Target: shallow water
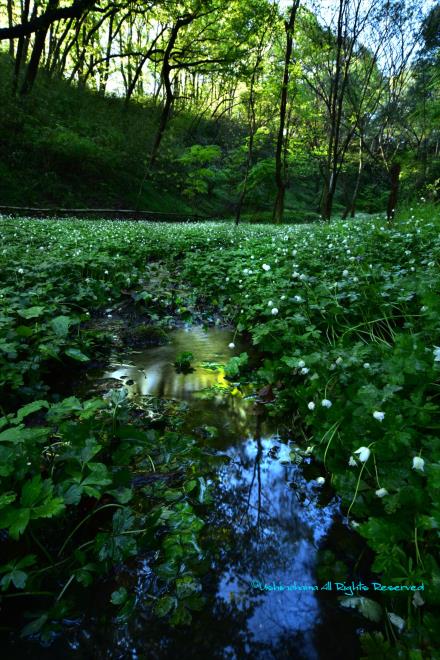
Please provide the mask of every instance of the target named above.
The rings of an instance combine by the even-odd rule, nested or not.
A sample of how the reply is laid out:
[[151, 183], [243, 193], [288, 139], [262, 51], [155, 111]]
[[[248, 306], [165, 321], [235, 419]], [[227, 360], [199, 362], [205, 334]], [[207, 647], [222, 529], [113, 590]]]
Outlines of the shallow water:
[[[49, 649], [23, 647], [15, 649], [21, 657], [118, 659], [229, 659], [254, 658], [266, 660], [289, 658], [312, 660], [359, 657], [355, 615], [339, 607], [335, 594], [321, 591], [322, 582], [316, 576], [318, 549], [330, 549], [338, 556], [338, 548], [351, 543], [354, 535], [342, 524], [338, 502], [326, 486], [324, 490], [316, 481], [321, 469], [307, 457], [301, 467], [290, 460], [294, 443], [283, 437], [283, 427], [263, 422], [252, 397], [225, 394], [227, 383], [221, 370], [211, 371], [203, 363], [223, 363], [246, 348], [238, 344], [232, 351], [228, 346], [234, 337], [228, 329], [194, 327], [173, 331], [171, 344], [117, 356], [103, 377], [121, 380], [133, 397], [148, 395], [178, 399], [189, 404], [186, 429], [223, 456], [213, 490], [214, 504], [209, 513], [207, 540], [212, 535], [212, 558], [208, 573], [203, 579], [206, 604], [200, 613], [195, 613], [190, 626], [172, 628], [163, 621], [153, 618], [145, 595], [155, 582], [148, 558], [141, 558], [130, 568], [137, 598], [136, 614], [128, 624], [119, 624], [103, 614], [108, 594], [90, 593], [89, 612], [81, 622], [72, 621]], [[192, 351], [194, 370], [187, 374], [177, 374], [173, 365], [176, 356], [184, 351]]]
[[[291, 441], [279, 437], [276, 426], [261, 421], [252, 399], [222, 394], [221, 388], [227, 386], [222, 371], [208, 370], [203, 362], [223, 363], [246, 348], [238, 345], [232, 351], [228, 346], [233, 338], [230, 330], [194, 328], [175, 330], [170, 344], [131, 354], [123, 362], [113, 364], [104, 377], [122, 380], [133, 395], [152, 395], [183, 400], [189, 403], [187, 430], [210, 429], [207, 442], [229, 459], [219, 470], [214, 492], [215, 502], [211, 522], [216, 528], [225, 530], [225, 547], [220, 550], [207, 581], [208, 605], [187, 631], [169, 631], [161, 625], [156, 634], [143, 635], [136, 623], [128, 628], [122, 641], [127, 657], [173, 657], [177, 650], [181, 657], [248, 658], [303, 658], [308, 660], [336, 657], [358, 658], [354, 622], [348, 613], [339, 609], [336, 600], [312, 588], [321, 586], [315, 575], [318, 548], [324, 544], [331, 548], [331, 535], [340, 520], [339, 504], [335, 497], [323, 501], [321, 490], [315, 479], [305, 480], [303, 469], [290, 461]], [[188, 374], [177, 374], [173, 365], [176, 355], [189, 350], [194, 356], [194, 370]], [[220, 388], [214, 398], [204, 398], [203, 390], [214, 387]], [[339, 533], [351, 534], [339, 523]]]

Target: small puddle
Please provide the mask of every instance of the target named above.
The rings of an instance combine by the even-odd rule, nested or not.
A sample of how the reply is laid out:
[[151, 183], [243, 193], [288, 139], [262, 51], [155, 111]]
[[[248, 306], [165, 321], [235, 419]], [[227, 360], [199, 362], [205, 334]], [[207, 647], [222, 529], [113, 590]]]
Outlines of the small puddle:
[[[187, 658], [200, 657], [223, 658], [303, 658], [309, 660], [334, 657], [357, 658], [359, 652], [353, 617], [338, 606], [336, 598], [313, 588], [322, 584], [315, 575], [318, 549], [324, 545], [331, 548], [331, 537], [337, 527], [339, 536], [353, 534], [342, 525], [338, 500], [334, 497], [325, 501], [316, 479], [306, 480], [303, 468], [291, 461], [292, 443], [278, 435], [278, 430], [261, 421], [261, 416], [255, 415], [253, 399], [225, 394], [228, 384], [222, 372], [206, 368], [206, 362], [223, 364], [246, 348], [234, 340], [236, 348], [231, 351], [232, 332], [225, 329], [192, 327], [173, 331], [171, 344], [129, 354], [120, 363], [114, 363], [103, 377], [122, 380], [132, 396], [150, 395], [187, 401], [189, 406], [185, 429], [190, 432], [217, 429], [216, 433], [207, 433], [204, 441], [230, 459], [220, 467], [214, 491], [214, 505], [210, 523], [225, 532], [225, 542], [206, 582], [207, 605], [187, 630], [171, 629], [149, 621], [148, 632], [138, 624], [130, 625], [117, 642], [126, 649], [127, 657]], [[173, 362], [185, 350], [194, 355], [194, 370], [187, 374], [177, 374]], [[215, 388], [209, 397], [205, 397], [206, 388]], [[302, 466], [309, 466], [312, 459], [306, 458]], [[137, 655], [142, 649], [145, 656]]]

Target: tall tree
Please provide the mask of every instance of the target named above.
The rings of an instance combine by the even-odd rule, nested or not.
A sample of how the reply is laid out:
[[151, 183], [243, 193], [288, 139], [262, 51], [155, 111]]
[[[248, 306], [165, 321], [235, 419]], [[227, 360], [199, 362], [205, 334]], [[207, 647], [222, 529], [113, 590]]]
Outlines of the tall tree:
[[275, 180], [277, 188], [277, 193], [273, 213], [273, 220], [277, 223], [281, 222], [284, 214], [285, 194], [287, 183], [287, 163], [288, 131], [286, 125], [290, 71], [292, 60], [293, 43], [296, 18], [300, 0], [294, 0], [290, 8], [288, 19], [284, 23], [286, 38], [283, 76], [279, 109], [279, 121], [275, 155]]

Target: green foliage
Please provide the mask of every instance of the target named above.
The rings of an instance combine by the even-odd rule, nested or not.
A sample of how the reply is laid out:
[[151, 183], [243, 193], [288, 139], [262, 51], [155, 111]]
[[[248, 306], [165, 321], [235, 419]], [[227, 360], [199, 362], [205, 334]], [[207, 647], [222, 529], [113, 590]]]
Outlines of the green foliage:
[[[54, 402], [48, 379], [56, 365], [82, 366], [68, 352], [71, 348], [93, 358], [100, 343], [87, 329], [88, 311], [113, 305], [126, 294], [127, 280], [148, 315], [168, 314], [184, 305], [176, 283], [191, 287], [194, 306], [215, 304], [240, 333], [248, 333], [259, 354], [256, 363], [243, 354], [232, 357], [226, 368], [227, 377], [270, 389], [266, 409], [275, 417], [296, 410], [296, 430], [325, 466], [350, 520], [374, 552], [373, 570], [384, 585], [424, 584], [423, 608], [411, 593], [378, 592], [373, 602], [405, 623], [401, 631], [383, 617], [383, 626], [393, 625], [392, 652], [406, 653], [419, 648], [412, 631], [417, 631], [425, 649], [435, 648], [440, 573], [436, 554], [439, 520], [438, 384], [440, 335], [438, 218], [434, 207], [419, 207], [390, 226], [380, 217], [351, 222], [276, 228], [260, 225], [232, 228], [226, 223], [176, 225], [98, 222], [2, 221], [1, 288], [4, 304], [0, 329], [2, 388], [5, 412], [0, 421], [1, 521], [15, 550], [2, 561], [5, 589], [16, 589], [15, 581], [29, 589], [53, 588], [45, 573], [34, 575], [45, 556], [35, 539], [47, 530], [48, 552], [66, 559], [65, 568], [80, 586], [88, 584], [115, 561], [127, 561], [142, 546], [160, 551], [156, 567], [163, 589], [155, 602], [156, 612], [175, 623], [188, 621], [191, 612], [201, 606], [196, 577], [201, 555], [199, 536], [203, 523], [197, 507], [210, 503], [198, 448], [175, 432], [163, 433], [117, 420], [126, 408], [126, 393], [121, 389], [102, 401], [82, 401], [74, 397]], [[129, 474], [151, 470], [152, 463], [164, 478], [148, 480], [142, 488], [149, 507], [138, 509]], [[163, 286], [172, 292], [169, 297], [145, 285], [151, 275], [149, 263], [158, 258], [166, 263], [171, 274]], [[31, 554], [37, 557], [36, 565], [17, 564]], [[188, 466], [176, 482], [165, 476]], [[371, 646], [384, 644], [375, 635], [364, 642]], [[129, 595], [121, 606], [126, 614], [132, 605]], [[34, 625], [48, 626], [48, 619]]]

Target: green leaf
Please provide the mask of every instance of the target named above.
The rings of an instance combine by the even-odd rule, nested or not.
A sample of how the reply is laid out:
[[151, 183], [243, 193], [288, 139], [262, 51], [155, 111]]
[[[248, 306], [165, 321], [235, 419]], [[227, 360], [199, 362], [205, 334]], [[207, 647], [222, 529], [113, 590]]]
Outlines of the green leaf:
[[26, 319], [29, 319], [38, 317], [42, 315], [45, 310], [45, 306], [35, 306], [22, 310], [21, 310], [17, 313], [22, 317]]
[[0, 509], [4, 508], [6, 506], [16, 500], [17, 495], [11, 491], [8, 491], [0, 495]]
[[44, 626], [48, 619], [48, 614], [43, 614], [25, 626], [23, 628], [21, 632], [21, 637], [26, 637], [38, 633]]
[[16, 415], [17, 422], [21, 422], [25, 417], [44, 408], [49, 408], [48, 402], [44, 400], [38, 400], [30, 403], [24, 406], [19, 409]]
[[30, 508], [23, 508], [16, 510], [15, 508], [10, 517], [9, 525], [3, 525], [1, 522], [1, 515], [0, 518], [0, 527], [5, 526], [9, 528], [9, 533], [11, 537], [16, 540], [18, 539], [20, 535], [24, 532], [30, 520]]
[[127, 599], [128, 593], [125, 587], [120, 587], [120, 588], [112, 592], [111, 596], [111, 600], [112, 604], [116, 605], [120, 605], [124, 603]]
[[65, 350], [65, 354], [69, 357], [77, 361], [83, 362], [87, 362], [91, 359], [83, 353], [78, 349], [74, 348], [69, 348]]
[[22, 488], [22, 492], [20, 502], [23, 507], [30, 507], [38, 501], [42, 493], [44, 484], [40, 475], [36, 475], [30, 480], [25, 483]]
[[170, 596], [162, 596], [158, 601], [154, 608], [154, 613], [159, 617], [163, 617], [167, 615], [176, 604], [176, 599]]
[[24, 589], [27, 579], [28, 575], [26, 572], [16, 569], [14, 569], [10, 572], [5, 574], [2, 578], [0, 584], [3, 591], [7, 590], [12, 582], [17, 589]]
[[51, 326], [53, 330], [58, 337], [66, 337], [68, 334], [70, 326], [73, 320], [70, 317], [61, 315], [62, 316], [55, 317], [51, 322]]

